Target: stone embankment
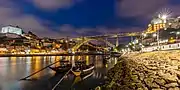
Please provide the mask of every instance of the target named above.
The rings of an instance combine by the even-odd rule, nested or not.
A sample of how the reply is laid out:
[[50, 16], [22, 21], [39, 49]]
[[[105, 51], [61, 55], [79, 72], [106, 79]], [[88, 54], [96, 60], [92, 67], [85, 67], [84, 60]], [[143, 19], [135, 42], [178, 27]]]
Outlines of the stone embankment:
[[118, 63], [110, 70], [109, 71], [107, 77], [108, 77], [107, 80], [106, 84], [103, 86], [102, 85], [102, 90], [180, 90], [180, 51], [175, 50], [173, 51], [163, 51], [155, 52], [141, 53], [128, 54], [121, 57]]

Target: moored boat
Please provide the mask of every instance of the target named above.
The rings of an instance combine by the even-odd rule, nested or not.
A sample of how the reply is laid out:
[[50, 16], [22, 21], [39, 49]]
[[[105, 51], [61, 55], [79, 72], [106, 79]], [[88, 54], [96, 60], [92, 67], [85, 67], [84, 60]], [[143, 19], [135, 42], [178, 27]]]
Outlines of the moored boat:
[[57, 73], [62, 73], [66, 72], [71, 69], [72, 65], [73, 64], [66, 64], [66, 65], [55, 67], [48, 67]]
[[109, 56], [105, 56], [107, 57], [103, 57], [103, 64], [107, 64], [109, 62], [109, 58], [110, 59], [112, 58]]
[[116, 52], [111, 52], [111, 57], [119, 57], [123, 54], [122, 53]]
[[71, 69], [72, 73], [76, 76], [82, 76], [86, 75], [90, 73], [92, 73], [92, 72], [94, 69], [94, 64], [86, 65], [82, 65], [84, 64], [80, 65], [77, 65]]
[[94, 71], [92, 71], [92, 72], [86, 75], [82, 76], [78, 76], [74, 78], [74, 82], [73, 82], [72, 86], [77, 83], [78, 83], [90, 77], [94, 74]]

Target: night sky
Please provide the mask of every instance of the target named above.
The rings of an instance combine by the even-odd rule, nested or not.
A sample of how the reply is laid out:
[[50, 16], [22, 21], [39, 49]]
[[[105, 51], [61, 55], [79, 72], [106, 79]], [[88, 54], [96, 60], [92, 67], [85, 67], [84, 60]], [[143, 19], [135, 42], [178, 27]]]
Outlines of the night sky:
[[38, 36], [45, 37], [59, 38], [67, 36], [74, 37], [78, 36], [91, 35], [96, 35], [108, 33], [130, 32], [135, 31], [141, 31], [146, 29], [147, 25], [155, 14], [165, 8], [173, 12], [172, 16], [180, 15], [180, 0], [0, 0], [0, 23], [1, 27], [8, 25], [17, 25], [23, 28], [25, 32], [31, 31], [38, 35]]

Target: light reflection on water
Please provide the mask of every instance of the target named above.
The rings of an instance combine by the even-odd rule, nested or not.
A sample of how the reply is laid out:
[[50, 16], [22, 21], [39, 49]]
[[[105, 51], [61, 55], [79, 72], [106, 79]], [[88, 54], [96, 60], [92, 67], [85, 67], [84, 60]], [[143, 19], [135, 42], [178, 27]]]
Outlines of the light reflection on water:
[[[63, 75], [55, 75], [55, 72], [51, 70], [48, 68], [39, 73], [36, 74], [29, 78], [29, 79], [33, 81], [19, 81], [19, 79], [31, 74], [54, 62], [58, 61], [64, 57], [61, 56], [37, 56], [33, 57], [0, 57], [0, 90], [51, 90], [52, 88], [58, 81], [62, 76]], [[103, 64], [102, 60], [102, 56], [67, 56], [66, 55], [65, 60], [69, 60], [70, 62], [73, 60], [77, 61], [78, 60], [86, 60], [86, 65], [94, 63], [95, 65], [95, 69], [92, 75], [93, 76], [88, 77], [87, 79], [83, 80], [79, 77], [75, 77], [71, 74], [68, 75], [61, 83], [57, 88], [59, 89], [66, 90], [72, 89], [79, 90], [87, 90], [91, 88], [93, 88], [98, 85], [102, 82], [104, 81], [104, 76], [106, 73], [108, 68], [111, 68], [117, 61], [117, 59], [113, 58], [111, 58], [111, 62], [106, 65]], [[59, 62], [54, 65], [55, 66], [59, 66], [60, 64], [60, 62]]]

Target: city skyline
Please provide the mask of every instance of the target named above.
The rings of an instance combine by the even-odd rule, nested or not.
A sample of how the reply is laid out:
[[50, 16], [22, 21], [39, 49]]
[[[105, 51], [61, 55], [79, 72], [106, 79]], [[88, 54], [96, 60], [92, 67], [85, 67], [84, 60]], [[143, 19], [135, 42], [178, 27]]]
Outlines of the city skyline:
[[133, 0], [135, 1], [127, 0], [105, 0], [101, 1], [93, 0], [51, 0], [51, 3], [47, 0], [20, 0], [16, 1], [8, 0], [0, 0], [0, 9], [1, 19], [0, 23], [1, 27], [7, 25], [11, 25], [18, 26], [22, 27], [25, 32], [29, 31], [33, 32], [39, 36], [46, 36], [50, 37], [57, 38], [68, 36], [72, 36], [92, 35], [96, 35], [108, 33], [128, 32], [137, 31], [141, 31], [146, 29], [148, 24], [152, 18], [154, 14], [163, 8], [169, 8], [173, 12], [172, 16], [180, 15], [178, 9], [180, 6], [180, 0], [157, 0], [159, 1], [153, 0]]

